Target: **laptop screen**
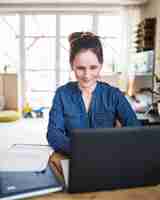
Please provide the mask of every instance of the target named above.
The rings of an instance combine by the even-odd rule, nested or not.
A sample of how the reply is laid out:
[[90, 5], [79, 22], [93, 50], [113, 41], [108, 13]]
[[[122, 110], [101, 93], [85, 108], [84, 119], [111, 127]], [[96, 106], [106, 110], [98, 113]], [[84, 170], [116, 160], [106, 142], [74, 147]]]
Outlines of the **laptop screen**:
[[108, 189], [122, 188], [135, 187], [145, 185], [152, 185], [160, 183], [160, 126], [156, 126], [152, 127], [137, 127], [131, 128], [127, 127], [123, 128], [115, 128], [93, 129], [76, 129], [72, 130], [71, 145], [71, 155], [69, 175], [69, 188], [68, 188], [70, 192], [77, 192], [92, 191]]

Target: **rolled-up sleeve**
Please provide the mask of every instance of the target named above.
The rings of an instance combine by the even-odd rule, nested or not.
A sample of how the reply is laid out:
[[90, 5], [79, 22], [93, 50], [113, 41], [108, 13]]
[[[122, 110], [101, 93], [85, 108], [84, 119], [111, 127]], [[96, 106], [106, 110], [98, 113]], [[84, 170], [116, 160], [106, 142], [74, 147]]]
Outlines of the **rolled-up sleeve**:
[[141, 124], [139, 120], [137, 119], [136, 115], [128, 101], [121, 91], [117, 89], [117, 98], [116, 96], [117, 102], [117, 107], [116, 105], [117, 110], [117, 114], [119, 119], [123, 126], [141, 126]]
[[63, 105], [61, 97], [60, 92], [61, 91], [57, 90], [55, 95], [51, 109], [50, 108], [48, 127], [47, 134], [47, 138], [48, 142], [52, 148], [56, 151], [69, 154], [70, 152], [70, 139], [66, 136], [65, 132], [64, 123], [64, 118]]

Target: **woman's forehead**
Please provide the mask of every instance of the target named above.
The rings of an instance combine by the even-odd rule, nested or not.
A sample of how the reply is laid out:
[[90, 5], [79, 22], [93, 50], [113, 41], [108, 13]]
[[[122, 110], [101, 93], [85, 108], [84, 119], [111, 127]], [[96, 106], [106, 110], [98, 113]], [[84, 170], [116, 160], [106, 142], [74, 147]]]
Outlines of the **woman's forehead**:
[[77, 63], [75, 64], [82, 63], [80, 64], [85, 63], [93, 63], [95, 66], [95, 64], [99, 64], [99, 62], [96, 54], [94, 53], [90, 50], [84, 50], [86, 51], [82, 51], [77, 54], [76, 55], [74, 59], [73, 64]]

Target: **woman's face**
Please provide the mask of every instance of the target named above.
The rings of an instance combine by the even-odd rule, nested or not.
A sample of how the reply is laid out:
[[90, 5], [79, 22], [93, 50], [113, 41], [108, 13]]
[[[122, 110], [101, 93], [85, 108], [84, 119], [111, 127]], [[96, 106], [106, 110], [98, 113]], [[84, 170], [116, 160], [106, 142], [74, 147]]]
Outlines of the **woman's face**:
[[103, 64], [99, 63], [97, 56], [90, 50], [86, 50], [81, 52], [76, 55], [73, 61], [72, 67], [75, 74], [75, 76], [81, 87], [84, 88], [88, 89], [91, 88], [95, 85], [100, 73], [101, 67], [102, 69], [102, 65]]

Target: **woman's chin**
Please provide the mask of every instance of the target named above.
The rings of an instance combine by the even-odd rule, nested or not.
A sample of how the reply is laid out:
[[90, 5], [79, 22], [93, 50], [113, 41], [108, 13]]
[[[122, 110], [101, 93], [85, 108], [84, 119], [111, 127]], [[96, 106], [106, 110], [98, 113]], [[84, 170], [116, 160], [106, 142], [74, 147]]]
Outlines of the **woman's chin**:
[[84, 82], [86, 83], [82, 82], [84, 83], [80, 83], [80, 86], [83, 88], [90, 88], [94, 87], [95, 83], [91, 82]]

